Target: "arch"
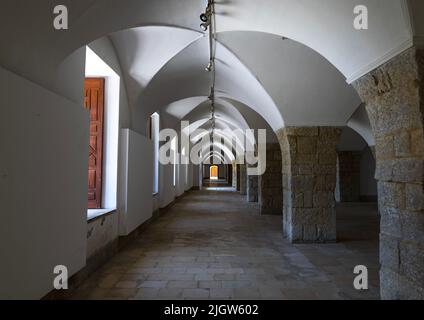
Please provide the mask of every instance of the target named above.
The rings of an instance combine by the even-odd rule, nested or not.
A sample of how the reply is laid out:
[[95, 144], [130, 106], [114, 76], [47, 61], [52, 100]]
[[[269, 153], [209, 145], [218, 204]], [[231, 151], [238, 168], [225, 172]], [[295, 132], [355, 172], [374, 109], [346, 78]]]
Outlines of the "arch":
[[215, 161], [214, 159], [215, 157], [217, 161], [215, 162], [220, 162], [224, 164], [231, 164], [232, 162], [228, 157], [224, 156], [223, 157], [220, 153], [214, 152], [209, 153], [211, 154], [205, 155], [202, 159], [202, 163], [204, 163], [211, 159], [214, 161]]
[[368, 115], [364, 104], [361, 105], [355, 112], [349, 120], [347, 126], [357, 132], [367, 143], [371, 147], [375, 146], [375, 139], [372, 130]]

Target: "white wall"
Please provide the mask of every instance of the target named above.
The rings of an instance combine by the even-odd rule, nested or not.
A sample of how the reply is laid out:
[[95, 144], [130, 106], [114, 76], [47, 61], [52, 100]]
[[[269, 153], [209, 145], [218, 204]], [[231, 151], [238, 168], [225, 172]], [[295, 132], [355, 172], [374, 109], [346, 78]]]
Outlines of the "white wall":
[[[0, 98], [0, 197], [2, 221], [0, 225], [0, 299], [39, 299], [53, 289], [54, 267], [58, 265], [68, 266], [70, 277], [86, 264], [86, 240], [87, 224], [86, 217], [87, 199], [88, 145], [88, 113], [81, 104], [74, 103], [1, 68], [0, 69], [0, 84], [2, 91]], [[84, 66], [84, 55], [81, 54], [79, 63]], [[80, 76], [82, 81], [83, 71]]]
[[119, 210], [120, 218], [120, 234], [125, 236], [132, 232], [143, 223], [152, 217], [153, 209], [152, 197], [153, 169], [153, 143], [145, 137], [138, 134], [128, 129], [121, 129], [121, 138], [122, 153], [121, 174], [122, 180], [125, 190], [122, 194], [123, 198], [120, 201], [120, 206]]
[[173, 165], [169, 164], [170, 165], [162, 165], [161, 163], [160, 168], [160, 208], [165, 208], [175, 200], [176, 190], [176, 189], [173, 184]]
[[184, 194], [184, 193], [186, 189], [186, 176], [187, 166], [179, 164], [179, 165], [176, 166], [178, 174], [176, 193], [177, 197], [179, 197]]
[[192, 168], [193, 187], [200, 187], [200, 165], [193, 165]]

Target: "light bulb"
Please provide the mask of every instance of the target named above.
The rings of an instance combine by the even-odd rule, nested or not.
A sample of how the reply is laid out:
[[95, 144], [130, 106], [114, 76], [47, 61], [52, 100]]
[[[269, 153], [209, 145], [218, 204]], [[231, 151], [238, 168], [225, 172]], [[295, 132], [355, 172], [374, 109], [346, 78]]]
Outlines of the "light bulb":
[[203, 31], [207, 31], [208, 29], [209, 24], [205, 23], [202, 23], [200, 26], [200, 27]]
[[207, 22], [209, 20], [209, 16], [205, 13], [202, 13], [200, 16], [200, 20], [203, 22]]
[[211, 60], [205, 69], [207, 72], [211, 72], [213, 68], [213, 63]]

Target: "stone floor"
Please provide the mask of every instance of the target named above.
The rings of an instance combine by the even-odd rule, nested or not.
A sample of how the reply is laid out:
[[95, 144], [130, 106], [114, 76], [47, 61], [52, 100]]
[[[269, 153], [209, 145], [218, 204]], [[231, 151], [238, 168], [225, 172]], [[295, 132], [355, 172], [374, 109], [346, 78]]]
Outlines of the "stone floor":
[[[244, 198], [228, 189], [211, 188], [210, 190], [192, 192], [180, 200], [163, 216], [152, 224], [143, 235], [99, 270], [75, 292], [73, 299], [284, 299], [379, 299], [378, 262], [378, 231], [379, 219], [376, 206], [368, 204], [345, 204], [338, 207], [338, 226], [340, 242], [336, 244], [314, 245], [292, 245], [283, 238], [281, 232], [281, 216], [259, 216], [257, 206], [245, 202]], [[370, 290], [359, 292], [353, 289], [353, 270], [356, 265], [365, 265], [369, 268]]]

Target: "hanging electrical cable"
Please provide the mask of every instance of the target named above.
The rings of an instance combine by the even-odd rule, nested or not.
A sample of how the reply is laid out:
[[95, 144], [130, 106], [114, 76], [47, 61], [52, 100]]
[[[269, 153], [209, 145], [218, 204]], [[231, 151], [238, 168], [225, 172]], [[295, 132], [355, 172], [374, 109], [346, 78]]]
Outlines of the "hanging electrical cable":
[[216, 43], [215, 34], [216, 31], [215, 26], [215, 15], [214, 0], [208, 0], [208, 4], [205, 12], [200, 15], [200, 20], [203, 22], [200, 26], [203, 31], [209, 31], [209, 62], [205, 69], [208, 72], [212, 72], [212, 81], [210, 93], [209, 98], [211, 105], [211, 117], [210, 119], [211, 125], [210, 137], [213, 144], [213, 137], [215, 130], [216, 125], [215, 110], [215, 85], [216, 79], [215, 56], [215, 47]]

